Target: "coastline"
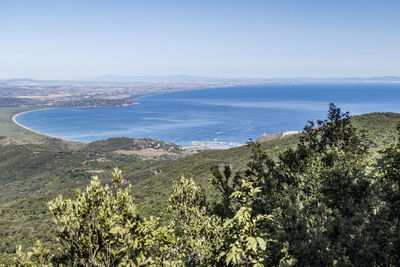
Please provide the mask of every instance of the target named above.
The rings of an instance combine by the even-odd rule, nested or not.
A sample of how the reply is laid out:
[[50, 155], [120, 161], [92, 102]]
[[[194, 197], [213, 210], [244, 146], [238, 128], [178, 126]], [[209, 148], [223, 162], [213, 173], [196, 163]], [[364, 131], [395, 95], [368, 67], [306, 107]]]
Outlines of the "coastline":
[[[61, 107], [50, 107], [48, 108], [43, 108], [27, 110], [19, 113], [15, 114], [12, 118], [13, 123], [20, 127], [24, 128], [26, 130], [43, 136], [46, 137], [58, 139], [70, 142], [82, 142], [80, 141], [69, 140], [64, 138], [63, 138], [42, 133], [43, 132], [36, 131], [18, 122], [16, 118], [20, 115], [31, 112], [42, 110], [56, 109]], [[147, 97], [158, 94], [164, 94], [164, 92], [161, 92], [160, 93], [150, 94], [132, 98], [130, 99], [138, 99]], [[101, 107], [64, 107], [67, 108], [103, 108]], [[133, 104], [133, 105], [137, 105], [141, 103], [138, 102]], [[126, 106], [121, 106], [124, 107], [128, 107]], [[167, 92], [165, 92], [165, 93], [169, 93]], [[131, 106], [133, 106], [132, 105], [128, 105]]]
[[[12, 117], [12, 121], [17, 125], [27, 130], [41, 135], [46, 136], [53, 138], [61, 139], [67, 141], [74, 142], [78, 142], [76, 141], [68, 140], [66, 139], [42, 133], [31, 129], [18, 122], [15, 118], [25, 113], [42, 110], [52, 109], [63, 108], [108, 108], [106, 107], [48, 107], [50, 108], [45, 108], [33, 109], [21, 112], [17, 114]], [[143, 98], [162, 94], [166, 94], [170, 93], [188, 91], [195, 90], [199, 90], [210, 89], [208, 88], [195, 88], [197, 89], [181, 90], [175, 90], [164, 92], [159, 92], [141, 95], [136, 97], [128, 98], [130, 100], [137, 100]], [[132, 104], [134, 105], [128, 105], [130, 106], [137, 105], [141, 103], [139, 102], [135, 103]], [[126, 106], [119, 106], [122, 107], [128, 107]], [[220, 87], [215, 87], [218, 88]]]
[[29, 131], [43, 136], [46, 137], [52, 138], [59, 139], [70, 142], [75, 142], [77, 141], [68, 140], [63, 138], [50, 135], [42, 133], [38, 131], [36, 131], [18, 122], [16, 118], [20, 115], [30, 112], [42, 110], [54, 109], [56, 108], [42, 108], [38, 109], [35, 109], [24, 111], [14, 115], [12, 118], [13, 123], [20, 127], [24, 128], [24, 129]]
[[[220, 149], [229, 149], [229, 148], [242, 146], [245, 144], [236, 144], [232, 146], [233, 143], [226, 142], [210, 141], [192, 141], [192, 145], [181, 146], [186, 150], [192, 150], [198, 148], [200, 149], [198, 150]], [[18, 126], [24, 128], [24, 129], [29, 131], [43, 136], [46, 137], [63, 140], [64, 141], [78, 143], [84, 143], [86, 142], [70, 140], [63, 138], [46, 134], [34, 130], [18, 122], [16, 118], [20, 115], [30, 112], [42, 110], [55, 109], [57, 108], [39, 108], [41, 109], [37, 109], [27, 110], [14, 115], [12, 118], [13, 123], [14, 123]], [[150, 96], [149, 95], [145, 96], [143, 96], [139, 98]]]
[[[12, 118], [13, 123], [20, 127], [24, 128], [24, 129], [33, 133], [38, 134], [44, 137], [46, 137], [63, 140], [69, 142], [87, 143], [82, 141], [70, 140], [56, 136], [45, 134], [39, 131], [34, 130], [28, 127], [17, 121], [17, 116], [30, 112], [52, 109], [58, 109], [62, 108], [71, 109], [79, 109], [102, 108], [122, 108], [140, 104], [139, 101], [132, 105], [124, 106], [107, 106], [101, 107], [103, 106], [91, 107], [59, 107], [37, 108], [38, 109], [33, 108], [29, 110], [24, 111], [14, 115]], [[237, 143], [233, 144], [229, 142], [207, 141], [204, 143], [200, 141], [192, 141], [191, 140], [192, 144], [187, 146], [182, 146], [187, 148], [201, 146], [210, 149], [226, 149], [234, 147], [238, 147], [244, 145]], [[128, 99], [128, 101], [137, 100], [144, 98], [149, 97], [171, 93], [183, 92], [188, 91], [194, 91], [208, 89], [216, 89], [220, 88], [233, 87], [231, 86], [222, 87], [201, 88], [197, 88], [186, 90], [179, 90], [165, 91], [141, 95], [134, 97]], [[137, 138], [136, 136], [131, 138]]]

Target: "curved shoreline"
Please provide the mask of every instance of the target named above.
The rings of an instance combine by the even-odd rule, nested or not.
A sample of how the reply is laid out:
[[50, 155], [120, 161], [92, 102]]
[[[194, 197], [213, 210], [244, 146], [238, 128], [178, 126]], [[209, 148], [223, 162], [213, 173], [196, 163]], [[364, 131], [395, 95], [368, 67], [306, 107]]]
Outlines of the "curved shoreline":
[[[43, 108], [27, 110], [19, 113], [13, 116], [12, 119], [13, 123], [17, 124], [16, 125], [21, 127], [24, 128], [24, 129], [37, 134], [42, 135], [45, 137], [47, 137], [64, 140], [65, 141], [82, 143], [82, 141], [78, 141], [70, 140], [63, 138], [42, 133], [38, 131], [36, 131], [18, 122], [16, 118], [20, 115], [31, 112], [43, 110], [53, 109], [57, 109], [58, 107], [52, 107], [48, 108]], [[158, 93], [154, 94], [140, 96], [132, 99], [138, 99], [148, 97], [154, 95], [160, 94], [164, 94], [163, 91], [162, 93]], [[90, 107], [68, 107], [71, 108], [92, 108]], [[98, 108], [109, 108], [107, 107], [95, 107]], [[69, 108], [67, 107], [60, 107], [61, 108]], [[125, 107], [127, 106], [123, 106], [121, 107]]]
[[[47, 134], [42, 133], [34, 130], [18, 122], [16, 118], [20, 115], [30, 112], [34, 112], [35, 111], [52, 109], [63, 108], [71, 109], [78, 108], [111, 108], [109, 107], [48, 107], [50, 108], [45, 108], [33, 109], [24, 111], [17, 114], [12, 117], [12, 121], [17, 125], [23, 128], [28, 131], [47, 137], [52, 138], [59, 139], [70, 142], [85, 143], [87, 142], [71, 140]], [[189, 91], [201, 90], [208, 89], [212, 89], [227, 88], [225, 87], [212, 87], [210, 88], [199, 88], [184, 90], [175, 90], [167, 92], [160, 92], [142, 95], [137, 97], [129, 98], [129, 100], [137, 100], [143, 98], [159, 95], [171, 93], [175, 93]], [[126, 106], [116, 106], [119, 108], [128, 107]], [[141, 102], [137, 102], [138, 105]], [[230, 87], [232, 86], [228, 86], [226, 87]]]
[[[20, 115], [30, 112], [38, 111], [40, 110], [57, 109], [58, 107], [51, 107], [49, 108], [42, 108], [29, 110], [21, 112], [17, 114], [12, 117], [12, 121], [17, 125], [31, 132], [47, 137], [59, 139], [66, 141], [73, 142], [81, 142], [83, 141], [78, 141], [70, 140], [63, 138], [42, 133], [38, 131], [36, 131], [18, 122], [16, 118]], [[163, 94], [168, 93], [172, 93], [170, 92], [160, 92], [158, 93], [150, 94], [132, 98], [130, 99], [134, 100], [152, 96], [155, 95]], [[68, 107], [71, 108], [92, 108], [90, 107]], [[98, 108], [109, 108], [107, 107], [95, 107]], [[61, 108], [69, 108], [67, 107], [59, 107]], [[123, 106], [121, 107], [125, 107], [127, 106]]]
[[12, 117], [12, 120], [16, 125], [21, 127], [31, 132], [47, 137], [64, 140], [65, 141], [74, 142], [78, 142], [76, 141], [68, 140], [63, 138], [50, 135], [42, 133], [38, 131], [36, 131], [18, 122], [16, 118], [20, 115], [30, 112], [42, 110], [54, 109], [56, 108], [43, 108], [39, 109], [34, 109], [21, 112], [17, 114]]

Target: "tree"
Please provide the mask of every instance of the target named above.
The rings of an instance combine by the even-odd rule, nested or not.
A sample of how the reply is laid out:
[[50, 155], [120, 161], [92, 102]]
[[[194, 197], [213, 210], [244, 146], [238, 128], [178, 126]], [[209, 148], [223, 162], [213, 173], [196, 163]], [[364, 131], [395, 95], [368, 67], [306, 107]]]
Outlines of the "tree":
[[[113, 176], [113, 188], [102, 186], [97, 176], [93, 177], [91, 183], [84, 192], [77, 191], [77, 200], [64, 200], [61, 195], [47, 204], [54, 218], [58, 231], [58, 238], [64, 255], [58, 256], [46, 256], [46, 264], [64, 264], [76, 266], [116, 266], [120, 264], [126, 265], [130, 264], [141, 265], [151, 263], [152, 259], [150, 253], [154, 244], [155, 231], [156, 224], [140, 218], [130, 195], [130, 185], [125, 189], [120, 188], [122, 178], [120, 170], [115, 169]], [[41, 263], [41, 259], [34, 252], [26, 255], [27, 262], [16, 260], [16, 266], [29, 266], [30, 257], [35, 256]]]
[[371, 226], [367, 229], [369, 233], [373, 233], [373, 237], [366, 241], [375, 244], [369, 251], [376, 263], [388, 266], [395, 266], [400, 265], [400, 123], [397, 128], [398, 132], [398, 140], [387, 148], [379, 152], [379, 157], [376, 164], [376, 180], [378, 200], [378, 205], [373, 214]]
[[330, 104], [327, 119], [314, 122], [310, 121], [299, 138], [297, 147], [287, 149], [280, 154], [277, 159], [273, 159], [263, 150], [261, 144], [251, 143], [252, 155], [244, 174], [245, 179], [261, 189], [261, 194], [252, 202], [252, 211], [255, 215], [260, 214], [272, 214], [275, 219], [274, 224], [268, 223], [263, 224], [263, 231], [271, 234], [272, 238], [279, 241], [272, 250], [278, 257], [271, 260], [270, 264], [277, 265], [282, 256], [280, 252], [286, 243], [288, 253], [297, 260], [299, 265], [309, 265], [356, 264], [362, 260], [357, 256], [362, 253], [364, 244], [361, 243], [363, 233], [362, 229], [367, 222], [371, 209], [371, 178], [366, 171], [368, 163], [368, 143], [365, 138], [352, 124], [348, 113], [343, 113], [334, 104]]
[[233, 211], [231, 208], [231, 196], [232, 194], [238, 186], [239, 182], [239, 175], [237, 174], [233, 175], [230, 165], [224, 165], [221, 173], [219, 166], [214, 166], [210, 167], [211, 177], [210, 182], [216, 189], [220, 194], [222, 199], [221, 201], [212, 203], [212, 207], [211, 208], [213, 213], [222, 217], [223, 218], [231, 218], [233, 215]]
[[259, 188], [254, 188], [251, 183], [243, 183], [239, 191], [232, 193], [230, 201], [236, 203], [232, 208], [235, 212], [233, 219], [223, 219], [216, 215], [208, 214], [206, 207], [206, 200], [202, 190], [193, 180], [183, 178], [173, 188], [173, 192], [170, 197], [168, 211], [172, 216], [168, 226], [160, 226], [157, 218], [151, 217], [147, 219], [139, 217], [130, 194], [130, 186], [124, 189], [121, 188], [122, 175], [116, 168], [113, 175], [113, 187], [102, 186], [98, 178], [94, 176], [91, 183], [84, 192], [77, 191], [77, 198], [73, 200], [65, 200], [60, 196], [48, 204], [58, 229], [58, 237], [61, 253], [57, 254], [45, 248], [38, 242], [31, 252], [25, 253], [19, 247], [14, 261], [16, 266], [57, 266], [61, 264], [76, 266], [195, 266], [226, 265], [232, 264], [239, 265], [256, 264], [261, 267], [264, 257], [264, 252], [267, 248], [267, 242], [264, 238], [265, 234], [259, 230], [259, 222], [272, 217], [260, 215], [254, 216], [251, 213], [251, 202], [255, 195], [260, 192]]
[[265, 259], [268, 243], [275, 241], [271, 239], [264, 239], [268, 236], [260, 227], [260, 222], [267, 220], [273, 220], [273, 216], [269, 215], [260, 215], [262, 214], [253, 215], [252, 206], [254, 199], [261, 191], [261, 189], [253, 187], [253, 183], [243, 180], [239, 191], [235, 191], [231, 196], [232, 200], [236, 203], [234, 217], [225, 221], [224, 226], [226, 230], [225, 238], [228, 243], [228, 250], [221, 252], [220, 256], [225, 256], [227, 265], [232, 264], [242, 266], [262, 266]]
[[195, 183], [193, 179], [187, 179], [182, 176], [180, 183], [173, 185], [173, 192], [170, 197], [168, 210], [172, 215], [172, 220], [169, 226], [174, 229], [174, 242], [170, 244], [169, 250], [171, 255], [174, 255], [180, 265], [199, 266], [208, 266], [217, 264], [219, 261], [217, 256], [223, 247], [224, 231], [221, 218], [217, 216], [207, 214], [206, 205], [206, 199], [200, 187]]

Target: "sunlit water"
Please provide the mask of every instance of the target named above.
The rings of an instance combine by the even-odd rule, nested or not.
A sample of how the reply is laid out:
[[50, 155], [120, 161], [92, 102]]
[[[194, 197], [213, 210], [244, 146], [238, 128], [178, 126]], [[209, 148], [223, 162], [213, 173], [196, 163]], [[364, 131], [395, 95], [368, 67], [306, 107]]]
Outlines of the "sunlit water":
[[18, 122], [35, 131], [69, 140], [87, 142], [114, 137], [122, 137], [149, 138], [186, 145], [201, 144], [220, 144], [224, 146], [233, 146], [245, 143], [249, 138], [256, 139], [264, 133], [272, 133], [289, 130], [302, 130], [307, 120], [325, 118], [329, 102], [333, 102], [345, 111], [349, 111], [353, 115], [372, 112], [400, 112], [400, 85], [284, 85], [280, 86], [254, 86], [210, 89], [160, 94], [138, 99], [139, 105], [115, 108], [67, 108], [38, 110], [22, 114], [17, 117]]

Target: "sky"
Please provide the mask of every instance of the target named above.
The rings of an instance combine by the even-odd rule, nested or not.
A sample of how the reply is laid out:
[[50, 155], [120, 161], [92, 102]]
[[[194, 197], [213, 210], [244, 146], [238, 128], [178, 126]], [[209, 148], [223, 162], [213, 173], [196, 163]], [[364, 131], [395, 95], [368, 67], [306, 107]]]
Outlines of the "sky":
[[370, 0], [314, 0], [278, 0], [274, 1], [238, 0], [135, 1], [113, 0], [60, 0], [56, 1], [28, 0], [0, 0], [0, 79], [26, 77], [40, 79], [84, 79], [108, 74], [134, 76], [149, 75], [172, 75], [183, 74], [225, 78], [255, 77], [263, 78], [284, 77], [363, 77], [400, 75], [400, 1]]

